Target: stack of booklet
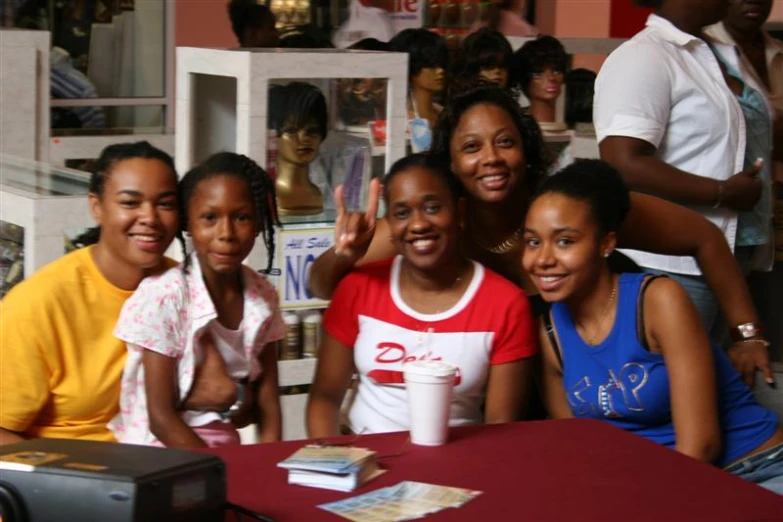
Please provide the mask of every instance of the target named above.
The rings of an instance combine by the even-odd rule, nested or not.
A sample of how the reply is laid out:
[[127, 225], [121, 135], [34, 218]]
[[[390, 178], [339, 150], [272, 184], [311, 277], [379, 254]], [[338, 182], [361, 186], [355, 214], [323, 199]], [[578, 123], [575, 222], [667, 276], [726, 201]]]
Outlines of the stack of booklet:
[[335, 490], [346, 492], [353, 490], [384, 472], [377, 467], [376, 453], [366, 449], [354, 447], [326, 446], [305, 446], [277, 465], [289, 470], [289, 483]]

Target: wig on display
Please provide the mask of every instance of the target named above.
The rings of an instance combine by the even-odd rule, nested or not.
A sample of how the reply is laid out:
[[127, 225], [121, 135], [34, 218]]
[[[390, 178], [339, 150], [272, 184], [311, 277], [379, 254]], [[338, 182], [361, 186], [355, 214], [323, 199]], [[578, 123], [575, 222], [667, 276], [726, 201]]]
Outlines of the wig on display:
[[510, 73], [512, 68], [513, 51], [506, 37], [497, 31], [489, 28], [484, 27], [466, 37], [463, 41], [457, 55], [452, 71], [453, 79], [459, 83], [468, 82], [478, 77], [483, 69], [501, 68]]
[[439, 67], [448, 70], [449, 54], [447, 46], [442, 37], [426, 29], [405, 29], [393, 37], [388, 44], [390, 52], [403, 52], [409, 54], [409, 80], [418, 75], [422, 69]]
[[297, 129], [303, 128], [309, 123], [314, 120], [317, 126], [318, 133], [323, 141], [327, 135], [328, 115], [326, 98], [319, 88], [309, 83], [295, 81], [284, 85], [274, 85], [270, 87], [269, 96], [269, 118], [270, 126], [280, 135], [286, 126], [292, 125]]
[[530, 82], [536, 72], [540, 72], [549, 67], [565, 72], [567, 68], [569, 59], [564, 47], [557, 38], [550, 36], [543, 36], [527, 42], [515, 53], [516, 81], [524, 94], [528, 95]]

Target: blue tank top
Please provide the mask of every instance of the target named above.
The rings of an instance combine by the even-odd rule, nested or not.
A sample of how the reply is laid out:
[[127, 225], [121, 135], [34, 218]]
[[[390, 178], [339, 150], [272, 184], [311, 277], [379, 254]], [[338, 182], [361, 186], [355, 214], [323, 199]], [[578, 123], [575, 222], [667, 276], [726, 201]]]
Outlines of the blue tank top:
[[[647, 274], [634, 274], [626, 273], [619, 276], [617, 315], [611, 331], [603, 342], [595, 346], [588, 345], [580, 337], [565, 303], [553, 303], [552, 315], [559, 339], [563, 361], [563, 383], [573, 416], [594, 418], [607, 421], [624, 430], [635, 433], [664, 446], [674, 448], [676, 439], [671, 413], [669, 377], [663, 356], [649, 351], [643, 347], [637, 336], [637, 304], [641, 285]], [[759, 405], [726, 356], [719, 348], [713, 347], [716, 369], [720, 422], [722, 433], [722, 451], [715, 464], [723, 466], [749, 453], [770, 438], [775, 432], [778, 422], [773, 413]]]

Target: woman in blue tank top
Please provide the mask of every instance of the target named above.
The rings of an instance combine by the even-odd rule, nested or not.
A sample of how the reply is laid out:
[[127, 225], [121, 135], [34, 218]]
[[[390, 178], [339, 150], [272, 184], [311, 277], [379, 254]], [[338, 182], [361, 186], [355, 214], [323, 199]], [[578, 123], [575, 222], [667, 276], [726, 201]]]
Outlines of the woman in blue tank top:
[[545, 300], [552, 303], [551, 313], [542, 319], [541, 339], [544, 364], [544, 384], [547, 406], [553, 418], [590, 417], [603, 420], [702, 461], [714, 463], [742, 477], [783, 495], [783, 431], [774, 413], [760, 406], [721, 350], [712, 347], [695, 307], [679, 284], [665, 277], [655, 278], [646, 274], [612, 273], [606, 260], [616, 246], [616, 233], [629, 208], [629, 194], [618, 173], [603, 162], [583, 159], [548, 179], [541, 187], [529, 209], [525, 226], [524, 266]]

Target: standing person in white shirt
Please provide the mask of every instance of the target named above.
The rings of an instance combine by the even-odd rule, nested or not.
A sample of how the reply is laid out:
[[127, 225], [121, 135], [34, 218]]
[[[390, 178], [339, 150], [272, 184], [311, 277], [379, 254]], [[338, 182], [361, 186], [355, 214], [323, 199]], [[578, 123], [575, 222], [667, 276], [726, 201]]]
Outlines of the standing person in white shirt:
[[[601, 157], [619, 170], [631, 188], [694, 208], [721, 229], [733, 250], [735, 244], [738, 212], [751, 210], [759, 200], [763, 188], [758, 176], [760, 163], [743, 170], [746, 141], [746, 124], [736, 97], [743, 85], [727, 74], [705, 39], [702, 29], [721, 20], [727, 13], [729, 0], [635, 0], [638, 5], [657, 8], [657, 12], [649, 16], [645, 29], [610, 55], [597, 77], [594, 110], [594, 119]], [[637, 251], [626, 251], [641, 267], [670, 276], [684, 287], [696, 305], [715, 342], [721, 343], [724, 329], [718, 323], [718, 306], [698, 267], [690, 258], [650, 254]], [[754, 335], [762, 331], [761, 324], [732, 325], [732, 337], [737, 341], [753, 342]], [[722, 44], [714, 43], [719, 52]]]
[[390, 13], [394, 12], [394, 2], [387, 0], [351, 0], [349, 4], [349, 18], [334, 34], [332, 41], [336, 48], [347, 48], [365, 38], [372, 37], [382, 42], [388, 42], [396, 34], [391, 20]]
[[[715, 40], [728, 46], [731, 54], [726, 57], [738, 62], [738, 69], [745, 82], [766, 96], [774, 119], [772, 159], [773, 163], [769, 165], [773, 179], [778, 185], [778, 208], [776, 220], [783, 223], [783, 195], [780, 188], [783, 183], [783, 42], [772, 38], [764, 28], [772, 8], [773, 0], [730, 0], [728, 14], [722, 21], [706, 29], [705, 33]], [[767, 315], [765, 323], [770, 325], [779, 324], [783, 306], [783, 297], [778, 290], [783, 283], [783, 265], [779, 265], [770, 273], [754, 272], [749, 281], [762, 316]], [[771, 254], [774, 246], [778, 263], [783, 262], [783, 249], [779, 238], [776, 245], [770, 245], [765, 254]], [[756, 257], [753, 268], [767, 271], [770, 257]], [[783, 328], [778, 327], [777, 333], [770, 332], [770, 342], [779, 345], [783, 342]]]

